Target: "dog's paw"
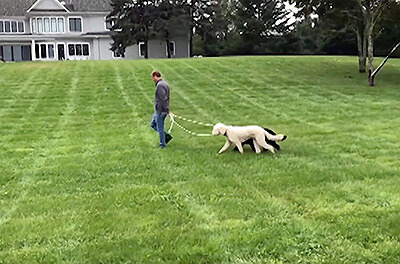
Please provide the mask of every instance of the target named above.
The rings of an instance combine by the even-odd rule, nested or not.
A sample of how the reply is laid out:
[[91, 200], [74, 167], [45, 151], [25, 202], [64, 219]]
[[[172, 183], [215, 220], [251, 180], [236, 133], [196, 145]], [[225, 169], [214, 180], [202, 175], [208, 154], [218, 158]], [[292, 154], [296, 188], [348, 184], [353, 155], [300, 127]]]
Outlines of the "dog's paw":
[[287, 136], [285, 135], [283, 135], [282, 141], [286, 140], [287, 138]]
[[273, 148], [269, 149], [270, 152], [274, 154], [276, 153], [276, 152], [275, 148], [271, 147]]

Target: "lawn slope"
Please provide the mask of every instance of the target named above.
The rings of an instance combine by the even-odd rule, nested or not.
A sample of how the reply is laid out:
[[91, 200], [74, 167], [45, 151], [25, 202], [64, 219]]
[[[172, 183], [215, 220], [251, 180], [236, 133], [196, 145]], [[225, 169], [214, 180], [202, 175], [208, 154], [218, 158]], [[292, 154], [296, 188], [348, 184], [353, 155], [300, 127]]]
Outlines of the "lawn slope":
[[[376, 87], [367, 87], [366, 76], [357, 73], [357, 59], [353, 57], [233, 57], [168, 60], [63, 62], [0, 64], [0, 263], [274, 263], [400, 263], [400, 257], [400, 60], [390, 60], [376, 79]], [[148, 126], [153, 109], [154, 85], [149, 77], [153, 68], [161, 71], [171, 88], [171, 112], [206, 123], [222, 122], [234, 125], [258, 124], [288, 135], [288, 139], [281, 143], [282, 151], [275, 155], [267, 153], [256, 155], [246, 148], [244, 156], [231, 151], [221, 155], [216, 154], [225, 142], [222, 137], [192, 137], [174, 126], [173, 139], [166, 150], [157, 150], [157, 136]], [[210, 129], [183, 121], [180, 124], [198, 133], [210, 133]]]

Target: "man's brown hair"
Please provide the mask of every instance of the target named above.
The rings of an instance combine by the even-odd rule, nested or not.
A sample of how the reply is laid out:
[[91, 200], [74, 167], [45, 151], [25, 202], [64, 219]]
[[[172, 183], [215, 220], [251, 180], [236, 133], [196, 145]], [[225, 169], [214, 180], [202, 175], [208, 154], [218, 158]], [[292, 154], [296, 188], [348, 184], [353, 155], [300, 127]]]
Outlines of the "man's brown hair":
[[159, 71], [155, 70], [153, 70], [151, 74], [153, 76], [151, 77], [156, 77], [160, 78], [161, 77], [161, 73]]

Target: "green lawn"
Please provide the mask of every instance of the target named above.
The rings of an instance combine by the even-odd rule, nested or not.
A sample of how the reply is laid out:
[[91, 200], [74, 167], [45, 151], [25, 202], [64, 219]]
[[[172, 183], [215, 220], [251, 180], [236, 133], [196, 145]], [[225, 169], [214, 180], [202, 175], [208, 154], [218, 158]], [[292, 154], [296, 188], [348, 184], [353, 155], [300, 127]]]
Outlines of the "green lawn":
[[[172, 60], [34, 63], [0, 64], [0, 263], [219, 263], [223, 264], [306, 263], [400, 263], [400, 60], [390, 60], [376, 79], [377, 87], [366, 86], [366, 77], [357, 72], [357, 57], [232, 57]], [[257, 155], [246, 149], [243, 155], [231, 151], [217, 155], [225, 140], [221, 137], [193, 137], [175, 127], [173, 131], [174, 138], [165, 150], [158, 150], [158, 137], [148, 126], [153, 109], [154, 85], [150, 78], [151, 69], [160, 69], [171, 87], [171, 111], [186, 117], [209, 123], [223, 122], [234, 125], [258, 124], [288, 135], [288, 139], [281, 143], [282, 151], [275, 155], [268, 153]], [[183, 126], [200, 133], [209, 133], [211, 129], [182, 121]]]

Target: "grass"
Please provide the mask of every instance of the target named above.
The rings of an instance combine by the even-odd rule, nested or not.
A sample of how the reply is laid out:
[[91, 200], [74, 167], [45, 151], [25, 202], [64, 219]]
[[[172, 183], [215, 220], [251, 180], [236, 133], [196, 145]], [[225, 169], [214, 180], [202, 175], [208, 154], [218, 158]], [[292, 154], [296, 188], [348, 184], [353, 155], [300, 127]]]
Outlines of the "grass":
[[[357, 60], [353, 57], [234, 57], [199, 59], [1, 64], [0, 73], [0, 263], [314, 263], [400, 263], [400, 103], [400, 60], [390, 60], [376, 80], [377, 87], [366, 86], [366, 77], [357, 72]], [[175, 127], [173, 131], [174, 138], [165, 150], [157, 150], [157, 135], [147, 126], [153, 110], [152, 104], [154, 88], [149, 75], [154, 68], [161, 70], [171, 87], [171, 110], [177, 114], [208, 123], [222, 122], [235, 125], [258, 124], [288, 135], [280, 153], [255, 155], [248, 148], [243, 155], [230, 151], [222, 155], [216, 154], [225, 141], [222, 137], [202, 138], [192, 137]], [[182, 122], [188, 129], [208, 134], [210, 129]]]

